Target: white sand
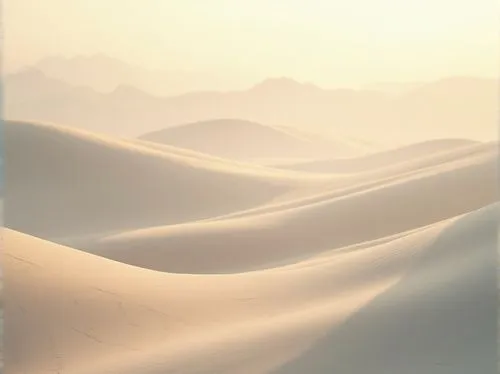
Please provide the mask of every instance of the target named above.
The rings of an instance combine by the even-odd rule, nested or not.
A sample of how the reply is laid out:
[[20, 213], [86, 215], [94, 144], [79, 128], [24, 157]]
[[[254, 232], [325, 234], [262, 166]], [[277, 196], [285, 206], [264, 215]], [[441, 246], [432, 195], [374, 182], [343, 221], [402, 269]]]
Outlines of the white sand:
[[[414, 155], [346, 175], [285, 171], [224, 159], [192, 151], [140, 141], [116, 140], [55, 126], [10, 122], [6, 124], [7, 171], [5, 248], [2, 259], [6, 280], [6, 372], [16, 374], [331, 374], [488, 374], [496, 371], [496, 268], [498, 213], [497, 144], [474, 144], [424, 155]], [[356, 162], [375, 162], [368, 155]]]

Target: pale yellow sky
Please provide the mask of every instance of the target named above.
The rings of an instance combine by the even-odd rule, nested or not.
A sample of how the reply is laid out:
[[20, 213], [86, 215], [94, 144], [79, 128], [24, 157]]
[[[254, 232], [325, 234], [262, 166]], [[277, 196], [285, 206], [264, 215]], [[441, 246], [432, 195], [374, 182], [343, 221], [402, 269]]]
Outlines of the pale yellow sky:
[[103, 53], [145, 67], [216, 72], [230, 71], [253, 80], [273, 76], [287, 76], [328, 86], [341, 84], [348, 85], [390, 81], [422, 81], [453, 75], [498, 76], [499, 48], [498, 0], [190, 0], [4, 0], [5, 67], [8, 72], [47, 56]]

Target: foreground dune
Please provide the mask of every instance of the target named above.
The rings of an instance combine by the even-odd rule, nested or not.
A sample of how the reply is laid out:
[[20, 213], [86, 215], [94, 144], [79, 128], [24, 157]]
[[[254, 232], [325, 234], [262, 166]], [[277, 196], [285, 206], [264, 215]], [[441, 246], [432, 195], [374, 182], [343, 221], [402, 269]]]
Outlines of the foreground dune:
[[9, 359], [6, 369], [12, 374], [58, 372], [72, 374], [100, 374], [219, 373], [223, 374], [300, 373], [454, 374], [493, 373], [496, 366], [496, 235], [498, 206], [492, 205], [478, 211], [446, 220], [397, 238], [331, 251], [287, 266], [261, 271], [229, 275], [179, 275], [155, 272], [118, 263], [8, 230], [5, 234], [6, 248], [4, 255], [6, 276], [10, 279], [7, 333]]

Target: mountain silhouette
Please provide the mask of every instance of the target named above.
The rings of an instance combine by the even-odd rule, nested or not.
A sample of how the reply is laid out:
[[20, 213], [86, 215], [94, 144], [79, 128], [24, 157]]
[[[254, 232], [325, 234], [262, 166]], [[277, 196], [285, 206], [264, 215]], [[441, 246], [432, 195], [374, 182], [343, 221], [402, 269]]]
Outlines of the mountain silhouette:
[[275, 126], [289, 126], [308, 131], [332, 134], [337, 137], [347, 136], [379, 142], [387, 142], [389, 132], [395, 145], [423, 140], [450, 136], [482, 140], [496, 137], [498, 80], [463, 77], [448, 78], [425, 84], [400, 95], [392, 95], [373, 90], [325, 89], [308, 83], [304, 84], [288, 78], [269, 79], [246, 90], [221, 92], [209, 91], [199, 91], [181, 95], [165, 97], [151, 94], [131, 84], [122, 83], [109, 93], [102, 93], [88, 87], [76, 86], [48, 76], [38, 69], [28, 69], [5, 77], [5, 114], [8, 119], [30, 120], [60, 123], [88, 130], [123, 136], [137, 136], [153, 131], [180, 124], [225, 118], [235, 118]]

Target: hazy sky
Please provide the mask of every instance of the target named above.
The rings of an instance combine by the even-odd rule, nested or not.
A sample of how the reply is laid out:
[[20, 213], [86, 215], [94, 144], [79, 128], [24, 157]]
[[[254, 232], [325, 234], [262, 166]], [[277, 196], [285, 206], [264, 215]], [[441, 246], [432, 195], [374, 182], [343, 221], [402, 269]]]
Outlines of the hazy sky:
[[287, 76], [324, 85], [355, 84], [390, 81], [419, 81], [454, 75], [497, 76], [499, 60], [498, 0], [186, 0], [4, 0], [4, 19], [5, 51], [4, 66], [9, 71], [50, 55], [66, 55], [102, 53], [133, 63], [149, 67], [200, 71], [235, 72], [252, 80], [272, 76]]

